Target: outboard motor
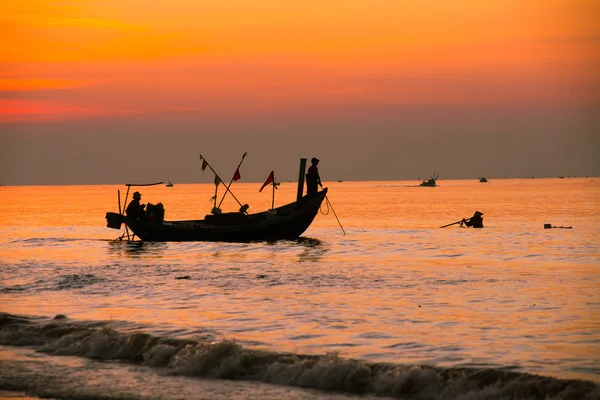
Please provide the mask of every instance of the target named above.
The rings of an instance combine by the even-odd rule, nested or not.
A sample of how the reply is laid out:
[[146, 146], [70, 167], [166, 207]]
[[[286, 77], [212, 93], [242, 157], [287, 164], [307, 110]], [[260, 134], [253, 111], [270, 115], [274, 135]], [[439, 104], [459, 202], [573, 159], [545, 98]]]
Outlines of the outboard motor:
[[150, 203], [148, 203], [146, 207], [146, 220], [153, 222], [157, 222], [160, 223], [164, 221], [164, 216], [165, 212], [164, 207], [162, 203], [159, 203], [155, 205]]

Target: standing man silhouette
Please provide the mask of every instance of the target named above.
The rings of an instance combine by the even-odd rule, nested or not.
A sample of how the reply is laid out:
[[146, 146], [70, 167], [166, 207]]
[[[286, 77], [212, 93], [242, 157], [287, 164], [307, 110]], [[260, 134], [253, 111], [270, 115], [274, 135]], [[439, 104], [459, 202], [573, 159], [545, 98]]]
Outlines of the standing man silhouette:
[[307, 191], [307, 195], [311, 197], [316, 195], [318, 192], [318, 187], [323, 187], [321, 181], [318, 169], [318, 164], [320, 160], [314, 157], [311, 160], [311, 164], [306, 175]]

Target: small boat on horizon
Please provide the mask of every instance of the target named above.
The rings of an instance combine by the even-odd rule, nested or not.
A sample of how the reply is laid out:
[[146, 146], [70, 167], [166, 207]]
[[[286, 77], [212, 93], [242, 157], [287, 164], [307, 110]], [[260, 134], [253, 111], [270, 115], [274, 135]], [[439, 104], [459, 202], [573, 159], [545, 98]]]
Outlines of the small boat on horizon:
[[171, 182], [169, 179], [168, 184], [166, 184], [166, 187], [173, 187], [174, 186], [172, 182]]
[[488, 179], [484, 177], [480, 177], [479, 182], [483, 183], [488, 182]]
[[440, 173], [435, 171], [434, 172], [428, 180], [423, 180], [420, 184], [419, 186], [424, 187], [433, 187], [437, 186], [437, 185], [436, 181], [439, 179]]

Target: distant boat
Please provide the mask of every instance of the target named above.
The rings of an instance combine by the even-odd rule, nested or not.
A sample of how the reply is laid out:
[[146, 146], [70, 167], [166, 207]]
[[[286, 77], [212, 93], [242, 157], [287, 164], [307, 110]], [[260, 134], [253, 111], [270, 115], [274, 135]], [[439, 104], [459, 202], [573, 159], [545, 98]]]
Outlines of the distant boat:
[[172, 182], [170, 181], [169, 180], [167, 185], [166, 183], [166, 187], [173, 187], [174, 186]]
[[564, 179], [564, 176], [559, 176], [559, 179]]
[[480, 180], [478, 180], [482, 183], [488, 182], [488, 180], [484, 177], [480, 177]]
[[419, 186], [426, 187], [433, 187], [437, 186], [436, 181], [439, 179], [440, 173], [434, 171], [434, 172], [428, 180], [423, 180], [420, 184]]

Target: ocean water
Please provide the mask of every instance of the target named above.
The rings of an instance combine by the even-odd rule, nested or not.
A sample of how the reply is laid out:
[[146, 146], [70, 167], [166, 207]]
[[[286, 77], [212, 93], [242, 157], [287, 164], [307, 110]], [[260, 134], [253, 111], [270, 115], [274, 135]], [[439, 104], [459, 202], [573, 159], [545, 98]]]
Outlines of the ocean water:
[[[0, 397], [73, 399], [346, 399], [350, 398], [445, 399], [595, 399], [600, 398], [600, 178], [534, 179], [440, 180], [437, 188], [418, 187], [417, 181], [353, 182], [327, 182], [332, 209], [326, 205], [300, 240], [269, 243], [147, 243], [114, 240], [122, 233], [106, 227], [105, 212], [118, 210], [117, 189], [124, 200], [125, 185], [0, 187]], [[156, 186], [139, 188], [143, 202], [164, 203], [167, 220], [202, 218], [212, 207], [213, 184], [176, 184], [171, 188]], [[255, 212], [270, 208], [271, 191], [257, 192], [263, 182], [233, 184], [233, 194]], [[484, 213], [484, 229], [440, 226], [471, 216], [477, 210]], [[295, 200], [297, 184], [285, 181], [275, 193], [276, 206]], [[228, 196], [221, 207], [227, 212], [240, 207]], [[547, 222], [558, 228], [543, 229]]]

